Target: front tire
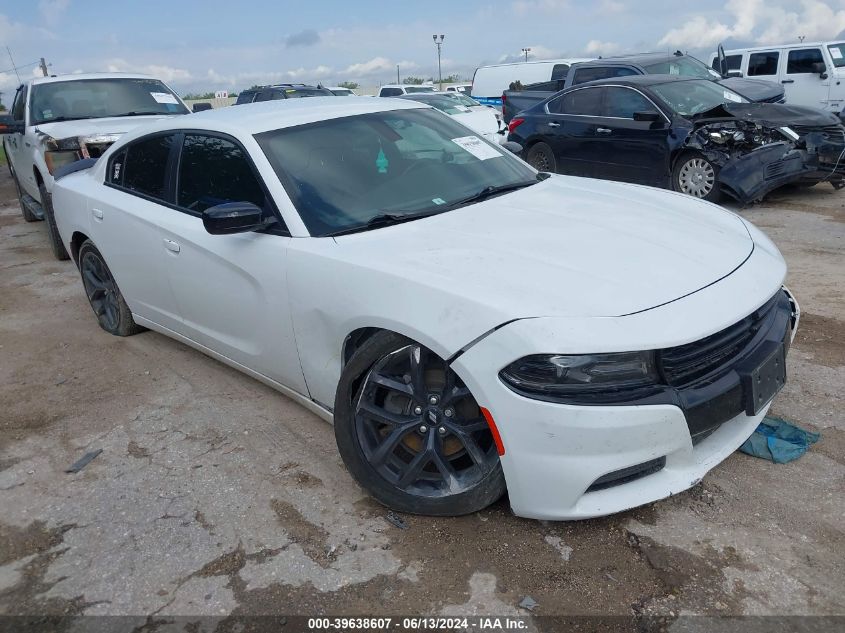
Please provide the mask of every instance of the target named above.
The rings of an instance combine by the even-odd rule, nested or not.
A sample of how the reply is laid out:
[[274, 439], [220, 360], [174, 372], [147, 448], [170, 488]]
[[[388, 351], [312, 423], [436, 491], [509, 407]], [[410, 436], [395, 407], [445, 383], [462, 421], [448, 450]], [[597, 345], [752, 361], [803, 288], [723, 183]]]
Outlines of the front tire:
[[90, 240], [86, 240], [79, 249], [79, 268], [87, 297], [102, 329], [114, 335], [125, 337], [141, 332], [143, 328], [134, 322], [130, 309], [126, 303], [112, 275], [101, 254]]
[[544, 142], [538, 142], [529, 149], [526, 156], [526, 162], [539, 171], [544, 172], [557, 173], [556, 160], [552, 148]]
[[39, 188], [45, 223], [47, 228], [48, 238], [51, 249], [56, 259], [61, 261], [70, 259], [67, 251], [62, 241], [56, 224], [51, 195], [47, 190], [44, 183], [40, 183]]
[[698, 152], [689, 152], [681, 156], [677, 161], [673, 170], [672, 184], [674, 190], [701, 199], [711, 202], [718, 202], [721, 198], [719, 186], [719, 168]]
[[423, 346], [395, 333], [383, 331], [368, 339], [354, 354], [342, 372], [335, 403], [334, 426], [339, 452], [350, 473], [376, 500], [392, 509], [407, 513], [441, 516], [457, 516], [481, 510], [500, 498], [505, 491], [505, 480], [492, 435], [471, 392], [444, 360]]

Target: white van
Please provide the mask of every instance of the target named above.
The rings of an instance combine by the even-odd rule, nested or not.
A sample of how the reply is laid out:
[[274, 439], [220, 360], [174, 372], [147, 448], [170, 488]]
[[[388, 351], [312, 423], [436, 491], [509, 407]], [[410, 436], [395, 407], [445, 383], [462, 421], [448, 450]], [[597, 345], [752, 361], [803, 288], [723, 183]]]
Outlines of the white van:
[[[780, 83], [784, 86], [787, 104], [815, 107], [840, 114], [845, 104], [845, 42], [834, 41], [777, 45], [724, 51], [728, 75], [741, 76]], [[714, 69], [719, 70], [718, 53], [711, 55], [711, 63]]]
[[483, 104], [501, 108], [502, 104], [502, 93], [507, 90], [512, 82], [519, 81], [524, 85], [550, 81], [565, 78], [570, 66], [576, 63], [591, 60], [584, 58], [576, 59], [559, 59], [501, 64], [480, 67], [476, 69], [472, 82], [471, 97]]

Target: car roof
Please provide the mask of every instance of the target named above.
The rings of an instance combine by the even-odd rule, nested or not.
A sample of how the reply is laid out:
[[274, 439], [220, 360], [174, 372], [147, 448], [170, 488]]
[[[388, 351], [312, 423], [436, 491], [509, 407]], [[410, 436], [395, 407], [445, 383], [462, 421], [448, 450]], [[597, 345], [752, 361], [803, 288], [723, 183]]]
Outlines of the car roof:
[[333, 96], [320, 96], [304, 99], [279, 100], [240, 105], [236, 107], [218, 108], [182, 116], [143, 126], [143, 133], [188, 128], [223, 132], [235, 135], [249, 136], [263, 132], [337, 118], [395, 110], [429, 108], [430, 107], [415, 101], [388, 98], [350, 97], [339, 99]]
[[261, 90], [280, 89], [325, 89], [320, 86], [298, 83], [285, 83], [281, 84], [276, 84], [254, 87], [241, 91], [246, 93], [251, 92], [256, 92]]
[[[818, 47], [845, 43], [845, 38], [841, 38], [826, 41], [804, 42], [772, 45], [768, 46], [760, 46], [740, 48], [725, 50], [725, 54], [740, 54], [744, 52], [772, 51], [782, 49], [798, 49]], [[711, 56], [718, 54], [714, 51]]]
[[651, 64], [687, 56], [689, 55], [676, 55], [672, 53], [660, 52], [641, 53], [606, 57], [589, 62], [590, 65], [594, 64], [599, 65], [610, 65], [622, 63], [643, 64]]
[[594, 61], [592, 58], [557, 58], [553, 59], [522, 61], [509, 62], [482, 66], [478, 69], [485, 68], [507, 67], [531, 64], [563, 63], [572, 65], [577, 63]]
[[161, 80], [156, 77], [144, 74], [132, 73], [104, 73], [79, 73], [33, 78], [30, 83], [34, 85], [83, 80], [110, 79], [140, 79]]
[[429, 88], [433, 88], [433, 84], [385, 84], [379, 87], [382, 88], [411, 88], [420, 87]]

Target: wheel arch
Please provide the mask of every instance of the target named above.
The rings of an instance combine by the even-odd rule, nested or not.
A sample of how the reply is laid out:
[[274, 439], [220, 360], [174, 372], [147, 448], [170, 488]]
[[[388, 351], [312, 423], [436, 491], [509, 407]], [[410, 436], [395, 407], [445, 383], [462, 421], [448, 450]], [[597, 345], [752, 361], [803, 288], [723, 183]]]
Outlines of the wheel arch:
[[70, 254], [73, 262], [79, 267], [78, 255], [81, 246], [85, 241], [90, 239], [89, 237], [80, 231], [74, 231], [72, 235], [70, 244], [71, 250]]

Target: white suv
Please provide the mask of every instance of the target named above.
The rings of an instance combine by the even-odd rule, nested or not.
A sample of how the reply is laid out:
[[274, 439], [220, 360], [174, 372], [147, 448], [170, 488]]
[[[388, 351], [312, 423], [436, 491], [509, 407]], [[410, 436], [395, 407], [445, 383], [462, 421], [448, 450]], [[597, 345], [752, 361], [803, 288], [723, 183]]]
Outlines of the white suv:
[[434, 93], [435, 89], [433, 85], [416, 85], [412, 84], [408, 85], [400, 84], [388, 84], [381, 87], [377, 96], [380, 97], [394, 97], [407, 94], [426, 93]]
[[12, 177], [17, 189], [23, 216], [28, 221], [46, 220], [50, 245], [57, 259], [67, 259], [68, 255], [58, 236], [52, 206], [53, 174], [57, 169], [81, 159], [97, 158], [124, 133], [140, 125], [166, 117], [190, 113], [188, 108], [176, 94], [160, 80], [148, 76], [119, 73], [92, 73], [32, 79], [18, 88], [9, 114], [0, 118], [0, 133], [4, 134], [3, 143]]

